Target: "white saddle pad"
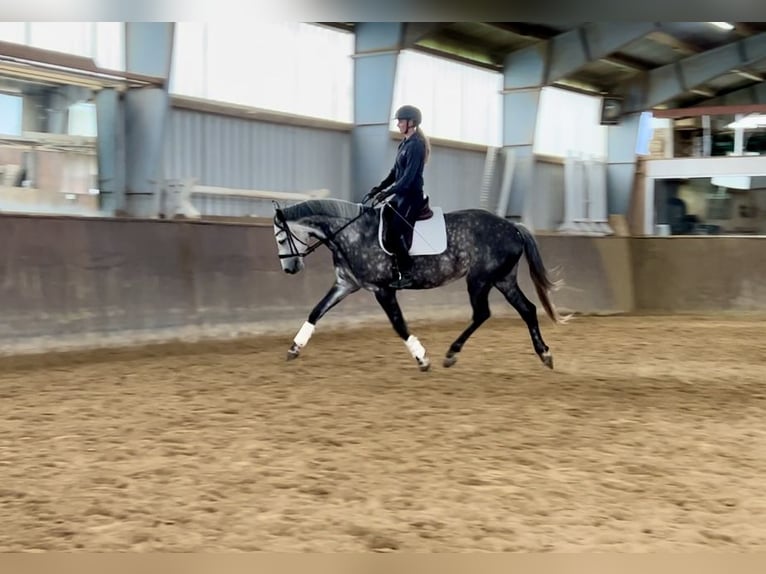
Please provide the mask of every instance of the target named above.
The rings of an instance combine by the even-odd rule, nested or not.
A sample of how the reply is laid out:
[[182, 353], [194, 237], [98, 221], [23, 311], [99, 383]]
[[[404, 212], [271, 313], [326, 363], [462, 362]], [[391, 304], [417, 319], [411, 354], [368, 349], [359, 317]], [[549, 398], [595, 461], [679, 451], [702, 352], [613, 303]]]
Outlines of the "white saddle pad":
[[[433, 214], [430, 218], [416, 222], [414, 227], [412, 243], [409, 253], [414, 256], [421, 255], [434, 255], [442, 253], [447, 249], [447, 239], [446, 228], [443, 211], [440, 207], [430, 207]], [[378, 237], [380, 246], [387, 254], [392, 255], [383, 245], [383, 218], [379, 217]]]

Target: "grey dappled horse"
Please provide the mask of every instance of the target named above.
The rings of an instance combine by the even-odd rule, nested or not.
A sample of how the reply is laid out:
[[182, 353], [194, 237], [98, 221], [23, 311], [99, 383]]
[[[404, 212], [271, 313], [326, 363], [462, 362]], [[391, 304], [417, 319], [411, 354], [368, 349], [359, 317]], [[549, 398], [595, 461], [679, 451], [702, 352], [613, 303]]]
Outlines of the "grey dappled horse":
[[[523, 226], [480, 209], [469, 209], [445, 213], [446, 249], [441, 253], [429, 255], [414, 255], [413, 282], [409, 289], [428, 289], [443, 286], [465, 275], [473, 312], [472, 321], [450, 346], [443, 363], [446, 368], [454, 365], [466, 341], [490, 316], [488, 296], [492, 287], [497, 288], [527, 324], [535, 352], [547, 367], [553, 368], [553, 358], [540, 333], [535, 305], [523, 294], [517, 282], [518, 263], [522, 254], [526, 254], [532, 279], [540, 301], [553, 322], [564, 322], [547, 295], [556, 284], [549, 279], [533, 235]], [[334, 284], [313, 309], [297, 334], [288, 352], [287, 359], [296, 358], [309, 340], [318, 321], [332, 308], [350, 294], [362, 289], [370, 290], [387, 315], [394, 329], [422, 370], [429, 369], [430, 361], [423, 346], [409, 330], [397, 301], [396, 290], [387, 286], [393, 277], [391, 257], [380, 247], [378, 235], [380, 210], [370, 206], [336, 199], [306, 200], [283, 209], [275, 204], [274, 229], [282, 270], [293, 275], [304, 268], [303, 258], [324, 243], [332, 253], [336, 277]]]

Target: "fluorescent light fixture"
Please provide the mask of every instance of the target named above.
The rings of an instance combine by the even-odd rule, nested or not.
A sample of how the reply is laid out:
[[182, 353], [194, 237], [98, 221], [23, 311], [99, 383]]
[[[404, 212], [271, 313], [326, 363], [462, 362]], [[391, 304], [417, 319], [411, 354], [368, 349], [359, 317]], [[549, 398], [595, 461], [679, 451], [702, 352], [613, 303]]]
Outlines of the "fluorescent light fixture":
[[727, 125], [728, 128], [737, 129], [735, 128], [751, 129], [766, 126], [766, 114], [750, 114], [750, 115], [735, 121]]
[[708, 22], [711, 24], [721, 29], [726, 30], [730, 30], [734, 29], [734, 25], [730, 23], [726, 22]]

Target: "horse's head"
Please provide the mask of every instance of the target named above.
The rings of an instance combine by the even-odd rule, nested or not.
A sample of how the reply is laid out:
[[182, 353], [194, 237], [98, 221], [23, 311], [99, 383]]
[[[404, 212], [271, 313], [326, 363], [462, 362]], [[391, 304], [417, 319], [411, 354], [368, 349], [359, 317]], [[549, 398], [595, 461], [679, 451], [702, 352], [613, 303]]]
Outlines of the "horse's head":
[[277, 244], [278, 254], [283, 271], [290, 274], [294, 274], [300, 272], [304, 267], [303, 256], [308, 247], [309, 239], [308, 230], [302, 226], [293, 224], [292, 228], [288, 223], [283, 212], [278, 206], [275, 206], [275, 215], [273, 220], [275, 240]]

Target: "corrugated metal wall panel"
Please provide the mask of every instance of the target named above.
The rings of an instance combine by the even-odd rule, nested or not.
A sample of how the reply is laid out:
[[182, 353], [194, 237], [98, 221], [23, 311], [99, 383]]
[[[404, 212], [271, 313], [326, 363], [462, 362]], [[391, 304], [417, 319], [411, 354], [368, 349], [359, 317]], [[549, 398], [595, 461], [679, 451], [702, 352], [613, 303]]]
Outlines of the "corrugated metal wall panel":
[[328, 188], [334, 197], [348, 198], [350, 194], [350, 134], [338, 131], [278, 124], [230, 117], [204, 112], [174, 109], [170, 115], [164, 159], [165, 177], [171, 179], [195, 177], [200, 185], [296, 192], [322, 188]]
[[441, 206], [445, 211], [480, 207], [481, 186], [482, 182], [486, 152], [463, 150], [444, 147], [432, 146], [432, 158], [427, 165], [424, 175], [426, 189], [432, 199], [432, 204]]
[[[238, 118], [190, 110], [173, 109], [170, 116], [165, 152], [165, 177], [171, 179], [195, 177], [200, 185], [296, 192], [325, 188], [330, 190], [331, 197], [350, 199], [351, 143], [350, 133], [327, 129], [305, 127]], [[425, 177], [426, 189], [432, 198], [432, 203], [448, 211], [470, 207], [479, 207], [485, 152], [433, 145], [431, 162], [426, 166]], [[251, 201], [203, 197], [194, 200], [195, 206], [207, 215], [244, 215], [252, 212], [254, 206]], [[391, 139], [389, 157], [381, 158], [379, 174], [381, 180], [391, 168], [398, 141]]]

